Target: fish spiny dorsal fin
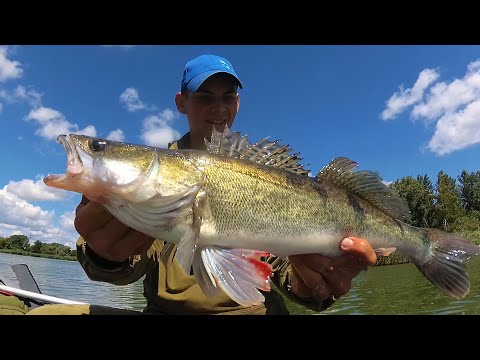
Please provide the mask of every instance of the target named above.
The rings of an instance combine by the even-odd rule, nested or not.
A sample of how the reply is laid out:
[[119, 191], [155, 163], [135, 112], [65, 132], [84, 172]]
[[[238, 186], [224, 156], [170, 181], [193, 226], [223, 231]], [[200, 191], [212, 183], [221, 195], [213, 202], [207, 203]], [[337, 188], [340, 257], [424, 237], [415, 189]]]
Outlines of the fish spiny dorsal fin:
[[204, 139], [206, 144], [207, 150], [211, 153], [217, 154], [229, 157], [240, 158], [241, 154], [252, 145], [248, 140], [247, 136], [241, 136], [240, 132], [233, 132], [226, 125], [224, 132], [222, 133], [218, 131], [213, 127], [211, 140], [210, 142], [206, 139]]
[[387, 187], [380, 179], [376, 173], [369, 171], [362, 171], [352, 172], [357, 167], [357, 163], [347, 158], [340, 157], [334, 159], [319, 172], [316, 179], [320, 181], [325, 180], [341, 186], [350, 191], [371, 204], [380, 209], [393, 218], [403, 220], [410, 218], [409, 208], [405, 201], [397, 195], [395, 191]]
[[280, 168], [295, 173], [303, 175], [308, 174], [309, 170], [303, 169], [304, 165], [300, 165], [300, 158], [298, 153], [291, 154], [292, 149], [287, 145], [282, 145], [277, 141], [270, 141], [265, 138], [255, 144], [251, 144], [246, 135], [242, 136], [239, 132], [233, 132], [226, 126], [223, 133], [218, 132], [214, 127], [212, 133], [211, 141], [205, 140], [208, 152], [225, 156], [248, 160], [256, 163]]

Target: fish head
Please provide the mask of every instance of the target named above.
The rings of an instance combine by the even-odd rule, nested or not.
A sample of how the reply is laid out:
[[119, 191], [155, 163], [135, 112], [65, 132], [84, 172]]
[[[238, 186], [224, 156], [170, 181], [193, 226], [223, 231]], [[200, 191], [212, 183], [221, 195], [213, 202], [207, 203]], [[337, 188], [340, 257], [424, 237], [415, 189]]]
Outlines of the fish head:
[[110, 193], [124, 194], [132, 191], [142, 185], [144, 179], [151, 175], [157, 154], [146, 146], [129, 144], [83, 135], [72, 134], [68, 135], [59, 135], [57, 139], [64, 146], [67, 156], [66, 174], [50, 175], [44, 178], [44, 183], [48, 186], [86, 194], [92, 200], [103, 202], [103, 198]]

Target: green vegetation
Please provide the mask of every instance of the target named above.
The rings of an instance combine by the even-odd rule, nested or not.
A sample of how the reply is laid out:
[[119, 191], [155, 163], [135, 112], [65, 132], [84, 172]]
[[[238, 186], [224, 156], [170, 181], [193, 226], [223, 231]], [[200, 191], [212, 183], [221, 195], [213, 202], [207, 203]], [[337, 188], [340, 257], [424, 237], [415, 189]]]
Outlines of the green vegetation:
[[56, 259], [69, 260], [76, 261], [76, 248], [74, 251], [68, 246], [57, 243], [44, 243], [37, 240], [31, 246], [27, 236], [23, 235], [13, 235], [8, 238], [0, 237], [0, 252], [22, 255], [51, 258]]
[[480, 171], [468, 173], [464, 170], [456, 181], [441, 170], [438, 174], [436, 186], [433, 186], [427, 175], [419, 176], [415, 179], [409, 176], [403, 178], [392, 183], [390, 187], [394, 189], [407, 201], [412, 217], [410, 224], [419, 227], [436, 228], [448, 232], [460, 233], [476, 244], [480, 246]]
[[[480, 246], [480, 171], [469, 173], [464, 170], [456, 180], [442, 171], [438, 173], [436, 186], [434, 186], [427, 175], [419, 176], [415, 179], [410, 176], [405, 177], [392, 183], [390, 187], [396, 190], [400, 196], [405, 199], [410, 209], [411, 219], [408, 223], [417, 227], [436, 228], [448, 232], [456, 232]], [[405, 257], [394, 253], [386, 257], [380, 257], [377, 263], [378, 265], [403, 263], [408, 261]]]

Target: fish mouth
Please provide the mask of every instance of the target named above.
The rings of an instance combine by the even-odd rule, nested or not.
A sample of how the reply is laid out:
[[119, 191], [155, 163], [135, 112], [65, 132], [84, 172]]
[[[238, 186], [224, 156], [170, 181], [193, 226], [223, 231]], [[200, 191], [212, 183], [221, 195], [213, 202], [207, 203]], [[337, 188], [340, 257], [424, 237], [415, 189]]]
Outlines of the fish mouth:
[[58, 183], [64, 181], [68, 176], [80, 174], [83, 170], [83, 164], [81, 159], [77, 152], [76, 148], [71, 139], [69, 135], [59, 135], [56, 140], [63, 145], [67, 154], [67, 166], [65, 174], [50, 174], [44, 178], [44, 182], [48, 185], [54, 183]]

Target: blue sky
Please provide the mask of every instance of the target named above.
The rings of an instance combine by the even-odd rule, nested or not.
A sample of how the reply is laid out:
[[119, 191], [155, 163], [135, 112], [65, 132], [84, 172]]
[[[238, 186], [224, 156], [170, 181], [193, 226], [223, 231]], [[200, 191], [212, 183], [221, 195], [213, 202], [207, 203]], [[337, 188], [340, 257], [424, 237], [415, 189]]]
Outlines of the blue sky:
[[64, 148], [54, 140], [60, 133], [79, 133], [128, 142], [164, 146], [187, 131], [187, 119], [177, 112], [173, 98], [179, 89], [184, 64], [192, 58], [205, 53], [217, 54], [231, 61], [244, 85], [240, 93], [241, 105], [233, 128], [256, 141], [268, 136], [271, 140], [280, 139], [299, 152], [313, 175], [336, 156], [346, 156], [358, 162], [359, 169], [377, 171], [387, 183], [407, 176], [428, 175], [435, 184], [440, 169], [455, 178], [463, 171], [480, 171], [480, 46], [328, 45], [260, 45], [204, 46], [168, 45], [142, 46], [58, 45], [0, 46], [0, 165], [0, 237], [23, 233], [33, 241], [56, 242], [73, 246], [78, 235], [73, 226], [74, 210], [80, 199], [80, 194], [48, 188], [41, 181], [48, 173], [65, 173], [66, 157]]

